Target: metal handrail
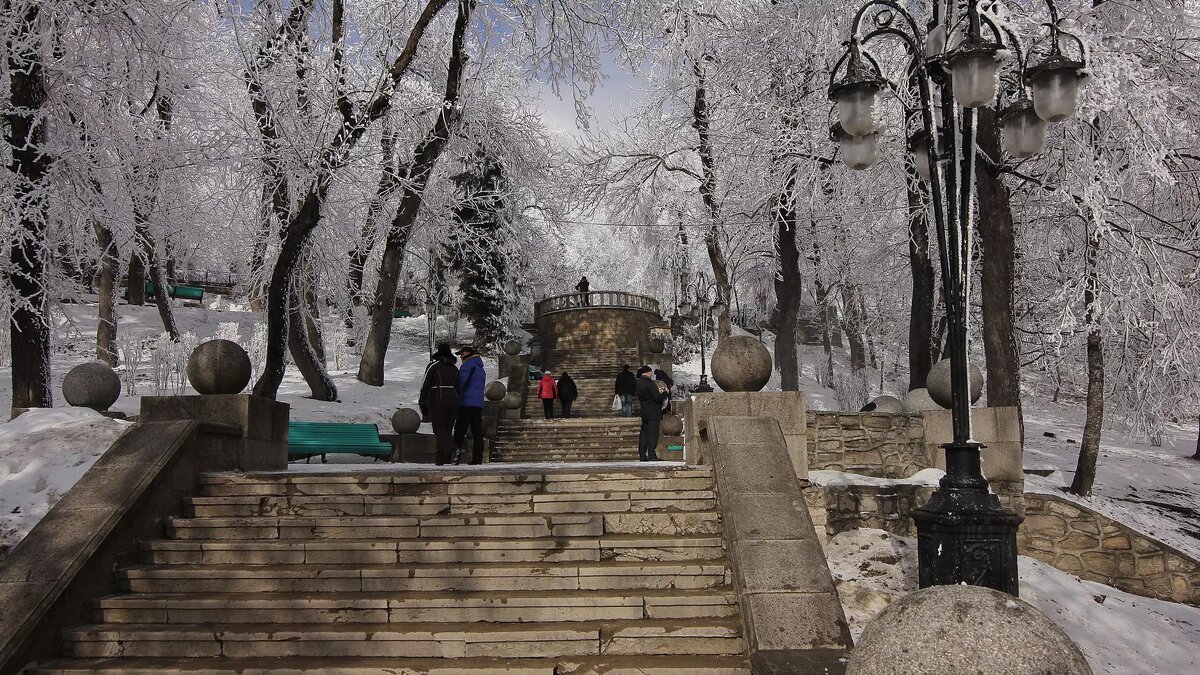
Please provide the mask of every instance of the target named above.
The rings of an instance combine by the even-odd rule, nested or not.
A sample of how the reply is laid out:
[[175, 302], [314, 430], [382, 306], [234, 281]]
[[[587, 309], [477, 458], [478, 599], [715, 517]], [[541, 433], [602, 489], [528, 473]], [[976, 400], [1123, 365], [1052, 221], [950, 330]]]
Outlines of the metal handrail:
[[608, 308], [625, 308], [645, 311], [661, 316], [659, 302], [655, 299], [647, 296], [617, 291], [593, 291], [585, 293], [571, 293], [543, 298], [535, 304], [535, 319], [543, 315], [557, 312], [581, 309]]

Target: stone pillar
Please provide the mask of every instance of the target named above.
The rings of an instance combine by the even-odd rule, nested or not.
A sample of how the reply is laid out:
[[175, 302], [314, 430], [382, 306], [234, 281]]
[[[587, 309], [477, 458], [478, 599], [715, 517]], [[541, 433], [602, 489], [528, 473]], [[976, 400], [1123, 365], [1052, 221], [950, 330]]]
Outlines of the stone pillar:
[[179, 420], [193, 420], [240, 428], [241, 436], [236, 457], [221, 463], [241, 471], [280, 470], [287, 467], [289, 405], [277, 401], [248, 394], [230, 394], [226, 395], [147, 396], [141, 398], [140, 420], [144, 422]]

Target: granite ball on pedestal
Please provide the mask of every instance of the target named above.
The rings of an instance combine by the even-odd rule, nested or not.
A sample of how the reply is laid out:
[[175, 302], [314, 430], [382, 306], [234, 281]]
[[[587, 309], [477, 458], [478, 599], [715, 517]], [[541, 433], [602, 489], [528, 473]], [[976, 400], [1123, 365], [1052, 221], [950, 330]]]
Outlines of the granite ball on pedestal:
[[410, 408], [401, 408], [396, 410], [391, 419], [392, 427], [397, 434], [412, 434], [417, 432], [421, 424], [421, 415], [417, 410]]
[[520, 353], [522, 347], [521, 342], [515, 339], [510, 339], [505, 341], [502, 348], [505, 353], [509, 355], [516, 355]]
[[501, 404], [505, 410], [515, 410], [520, 409], [523, 405], [523, 398], [516, 392], [508, 392], [501, 400]]
[[507, 387], [503, 382], [497, 381], [493, 381], [486, 384], [484, 392], [485, 398], [490, 401], [498, 401], [504, 398], [507, 393]]
[[661, 421], [661, 432], [663, 436], [672, 437], [682, 436], [683, 431], [683, 420], [678, 415], [672, 414], [665, 414]]
[[[936, 363], [930, 370], [926, 379], [926, 386], [931, 399], [942, 407], [948, 409], [952, 406], [951, 365], [949, 358]], [[971, 404], [976, 402], [982, 397], [983, 383], [983, 372], [974, 364], [968, 364], [968, 381]]]
[[872, 412], [886, 414], [901, 414], [903, 410], [900, 400], [893, 396], [887, 395], [882, 395], [875, 398], [870, 402], [874, 404]]
[[190, 385], [199, 393], [205, 395], [238, 394], [242, 392], [250, 381], [252, 369], [250, 360], [244, 349], [237, 342], [221, 339], [215, 339], [203, 343], [196, 347], [188, 358], [187, 373]]
[[112, 368], [101, 362], [90, 362], [74, 366], [64, 378], [62, 388], [63, 396], [71, 406], [90, 408], [97, 411], [105, 411], [119, 398], [121, 391], [120, 378]]
[[970, 673], [1054, 673], [1058, 675], [1091, 675], [1091, 669], [1079, 649], [1057, 625], [1028, 603], [999, 591], [977, 586], [952, 585], [929, 587], [906, 596], [885, 610], [868, 624], [850, 656], [846, 675], [921, 673], [931, 675]]
[[768, 382], [772, 374], [773, 364], [769, 350], [753, 336], [731, 336], [721, 339], [711, 358], [711, 372], [713, 378], [724, 392], [759, 392]]
[[652, 354], [662, 354], [665, 350], [665, 342], [659, 338], [651, 338], [649, 341], [649, 349]]
[[930, 397], [927, 388], [918, 388], [907, 393], [901, 400], [901, 405], [904, 413], [918, 413], [929, 410], [937, 410], [942, 408]]

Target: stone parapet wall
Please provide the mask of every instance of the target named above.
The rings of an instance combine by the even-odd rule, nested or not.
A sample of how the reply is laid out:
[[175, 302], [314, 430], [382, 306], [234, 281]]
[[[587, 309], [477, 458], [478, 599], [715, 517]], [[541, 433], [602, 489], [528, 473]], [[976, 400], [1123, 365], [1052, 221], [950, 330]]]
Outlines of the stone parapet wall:
[[807, 415], [808, 470], [833, 470], [885, 478], [906, 478], [921, 470], [934, 466], [934, 459], [926, 443], [923, 421], [919, 415], [809, 411]]
[[880, 529], [898, 535], [915, 537], [917, 533], [911, 514], [917, 508], [927, 503], [934, 490], [931, 486], [912, 484], [897, 484], [884, 486], [851, 485], [827, 486], [811, 486], [806, 489], [806, 501], [823, 509], [826, 533], [831, 536], [853, 529], [867, 528]]
[[561, 350], [618, 349], [638, 348], [642, 354], [648, 354], [650, 330], [662, 322], [661, 317], [645, 310], [626, 308], [580, 308], [555, 312], [537, 317], [536, 323], [544, 351]]
[[1200, 606], [1200, 563], [1170, 546], [1141, 534], [1122, 524], [1082, 506], [1052, 495], [1026, 494], [1026, 518], [1018, 533], [1018, 552], [1048, 563], [1063, 571], [1137, 595]]

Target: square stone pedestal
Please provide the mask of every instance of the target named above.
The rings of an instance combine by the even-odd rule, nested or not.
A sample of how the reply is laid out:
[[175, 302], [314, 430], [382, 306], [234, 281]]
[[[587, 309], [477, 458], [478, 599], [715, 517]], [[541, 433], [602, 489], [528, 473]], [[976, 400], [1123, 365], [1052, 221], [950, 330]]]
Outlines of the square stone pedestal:
[[145, 396], [141, 398], [140, 420], [145, 422], [156, 421], [189, 420], [233, 426], [241, 428], [241, 440], [238, 446], [238, 456], [223, 464], [233, 466], [242, 471], [281, 470], [287, 467], [288, 424], [290, 407], [284, 403], [248, 394], [229, 395]]

